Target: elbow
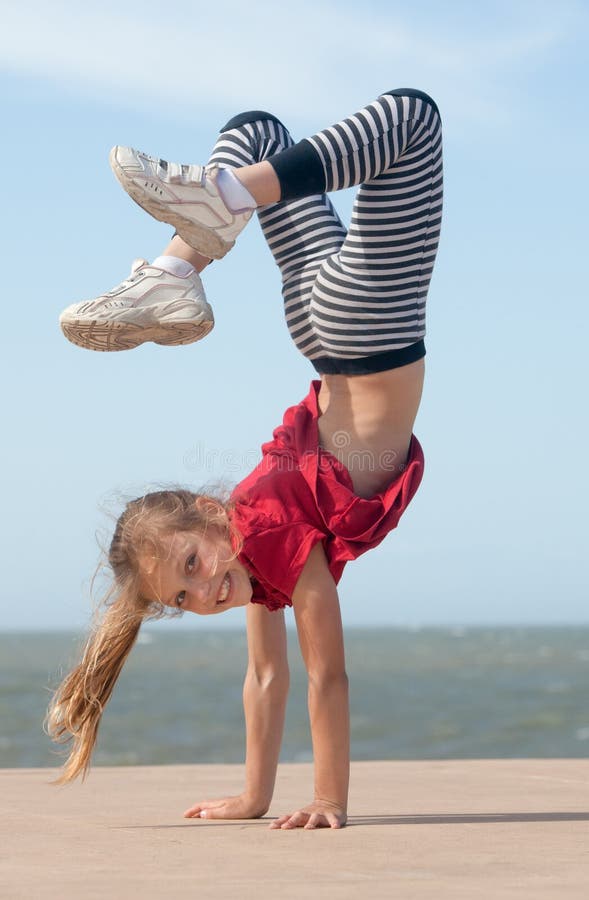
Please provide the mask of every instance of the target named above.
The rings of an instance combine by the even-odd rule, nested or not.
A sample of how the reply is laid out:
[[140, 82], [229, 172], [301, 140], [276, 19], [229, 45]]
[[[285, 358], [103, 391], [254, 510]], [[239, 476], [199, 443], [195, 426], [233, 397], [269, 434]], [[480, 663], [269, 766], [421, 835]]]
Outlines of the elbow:
[[249, 666], [246, 675], [246, 684], [256, 689], [276, 693], [288, 693], [290, 682], [290, 675], [288, 665], [282, 665], [278, 666], [273, 666], [257, 667]]
[[345, 668], [322, 668], [312, 669], [308, 671], [309, 690], [322, 693], [335, 690], [348, 692], [349, 686], [349, 680]]

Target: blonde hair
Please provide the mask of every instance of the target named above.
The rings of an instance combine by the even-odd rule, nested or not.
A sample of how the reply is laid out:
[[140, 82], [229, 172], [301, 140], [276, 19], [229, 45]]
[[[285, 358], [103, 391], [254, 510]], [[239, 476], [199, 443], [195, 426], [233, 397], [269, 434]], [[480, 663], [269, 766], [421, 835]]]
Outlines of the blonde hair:
[[117, 522], [108, 553], [108, 562], [114, 577], [113, 583], [96, 612], [93, 624], [79, 663], [58, 687], [49, 706], [45, 720], [45, 731], [55, 742], [64, 743], [72, 740], [73, 744], [61, 773], [54, 783], [63, 784], [88, 773], [102, 715], [126, 660], [138, 636], [142, 622], [174, 613], [157, 600], [148, 599], [140, 594], [140, 557], [147, 552], [157, 552], [162, 538], [174, 532], [205, 532], [212, 528], [232, 542], [236, 554], [239, 549], [240, 539], [233, 529], [229, 515], [229, 504], [211, 496], [196, 494], [186, 490], [178, 489], [153, 492], [129, 502]]

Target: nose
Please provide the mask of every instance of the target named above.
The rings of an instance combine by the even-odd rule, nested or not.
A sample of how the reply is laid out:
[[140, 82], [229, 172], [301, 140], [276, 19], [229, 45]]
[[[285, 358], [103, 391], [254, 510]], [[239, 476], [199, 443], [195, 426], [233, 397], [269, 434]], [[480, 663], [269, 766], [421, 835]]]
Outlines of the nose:
[[192, 592], [199, 608], [210, 609], [214, 604], [214, 598], [212, 594], [211, 586], [209, 581], [202, 581], [197, 584], [192, 584]]

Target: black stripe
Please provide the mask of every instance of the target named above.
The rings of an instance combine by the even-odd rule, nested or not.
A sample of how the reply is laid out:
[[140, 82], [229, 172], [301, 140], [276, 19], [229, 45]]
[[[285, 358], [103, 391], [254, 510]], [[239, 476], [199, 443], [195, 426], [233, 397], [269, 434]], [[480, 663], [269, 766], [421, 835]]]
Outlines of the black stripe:
[[327, 163], [326, 163], [330, 170], [330, 181], [332, 188], [337, 184], [340, 188], [345, 186], [344, 172], [340, 149], [337, 140], [330, 130], [326, 130], [321, 133], [324, 141], [332, 147], [337, 157], [335, 165], [335, 175], [334, 172], [334, 163], [330, 156], [326, 153]]
[[373, 348], [383, 351], [392, 348], [399, 348], [412, 343], [425, 336], [425, 328], [405, 328], [399, 330], [399, 334], [389, 335], [385, 337], [374, 335], [370, 336], [370, 341], [354, 340], [354, 334], [347, 335], [343, 341], [328, 335], [321, 339], [329, 349], [329, 355], [335, 355], [338, 351], [349, 357], [356, 357], [369, 354]]
[[388, 103], [380, 101], [380, 105], [383, 111], [389, 126], [389, 129], [392, 130], [398, 124], [398, 120], [395, 120], [393, 113]]
[[370, 177], [370, 172], [376, 170], [376, 161], [373, 144], [372, 131], [368, 117], [359, 112], [356, 117], [363, 123], [365, 130], [369, 138], [369, 143], [366, 145], [368, 149], [369, 169], [364, 162], [362, 166], [362, 182], [366, 181]]
[[[394, 316], [390, 312], [389, 316], [382, 314], [382, 328], [370, 327], [376, 317], [381, 323], [381, 313], [375, 313], [372, 320], [368, 317], [355, 317], [348, 315], [344, 317], [326, 314], [314, 308], [314, 315], [322, 332], [342, 336], [342, 327], [357, 326], [363, 330], [350, 333], [346, 333], [346, 339], [358, 338], [364, 335], [372, 335], [383, 338], [383, 332], [392, 327], [395, 333], [418, 329], [423, 326], [423, 315], [420, 317], [416, 308], [412, 306], [407, 308], [407, 314]], [[390, 342], [390, 335], [386, 335], [386, 339]]]
[[358, 182], [356, 169], [355, 154], [356, 149], [353, 145], [347, 133], [339, 123], [333, 126], [341, 138], [347, 151], [347, 156], [346, 160], [350, 171], [350, 175], [346, 181], [350, 184], [357, 184]]

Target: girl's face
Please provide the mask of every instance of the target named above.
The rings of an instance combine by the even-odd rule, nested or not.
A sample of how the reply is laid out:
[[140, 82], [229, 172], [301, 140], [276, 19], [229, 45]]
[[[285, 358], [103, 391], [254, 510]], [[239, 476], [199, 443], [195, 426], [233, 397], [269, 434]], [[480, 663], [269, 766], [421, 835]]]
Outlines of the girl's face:
[[167, 606], [193, 612], [202, 615], [210, 615], [248, 604], [252, 595], [252, 589], [247, 569], [235, 558], [229, 540], [211, 531], [206, 534], [195, 532], [178, 532], [161, 540], [162, 551], [156, 556], [147, 556], [142, 559], [140, 567], [141, 575], [140, 590], [144, 596], [158, 600]]

